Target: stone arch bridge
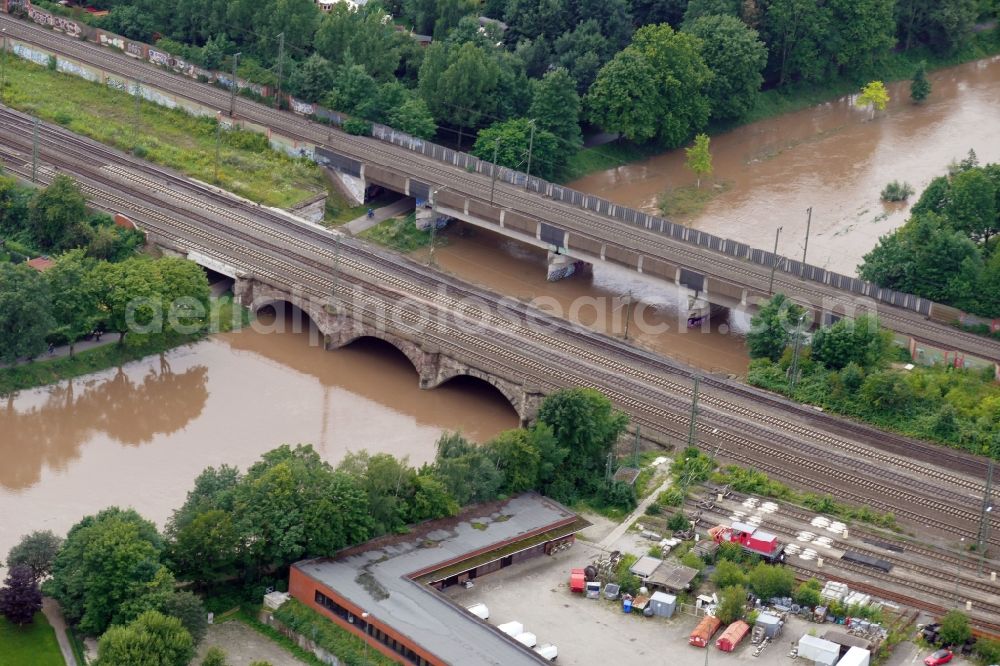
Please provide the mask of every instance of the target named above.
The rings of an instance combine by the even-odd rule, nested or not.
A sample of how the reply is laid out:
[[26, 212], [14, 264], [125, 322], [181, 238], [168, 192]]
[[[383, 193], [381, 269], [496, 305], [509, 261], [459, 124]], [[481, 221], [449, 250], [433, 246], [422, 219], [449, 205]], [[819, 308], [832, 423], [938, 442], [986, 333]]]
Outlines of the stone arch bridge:
[[539, 389], [530, 385], [526, 378], [499, 374], [493, 369], [480, 367], [460, 357], [460, 352], [444, 352], [431, 342], [410, 331], [386, 321], [377, 326], [354, 318], [346, 307], [339, 310], [316, 299], [272, 286], [251, 277], [236, 277], [233, 289], [235, 300], [255, 313], [268, 305], [288, 303], [302, 310], [318, 329], [324, 349], [331, 350], [343, 347], [363, 337], [369, 337], [384, 341], [397, 349], [411, 362], [419, 377], [419, 386], [423, 389], [432, 389], [458, 377], [474, 377], [494, 387], [510, 404], [518, 415], [522, 426], [534, 421], [544, 395]]

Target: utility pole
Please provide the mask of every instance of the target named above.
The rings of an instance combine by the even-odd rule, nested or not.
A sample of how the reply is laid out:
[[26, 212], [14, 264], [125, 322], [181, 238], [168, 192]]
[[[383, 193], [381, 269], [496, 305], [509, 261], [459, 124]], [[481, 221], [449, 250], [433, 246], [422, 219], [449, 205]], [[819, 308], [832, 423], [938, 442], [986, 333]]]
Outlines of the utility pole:
[[527, 191], [530, 174], [533, 146], [533, 140], [535, 132], [535, 128], [536, 124], [534, 119], [530, 120], [531, 129], [529, 143], [527, 162], [526, 173], [525, 188]]
[[779, 240], [782, 227], [779, 226], [776, 230], [775, 240], [770, 277], [768, 293], [769, 295], [773, 295], [773, 286], [776, 268], [778, 261], [778, 257], [777, 253]]
[[142, 79], [138, 77], [135, 82], [135, 114], [133, 124], [133, 155], [135, 155], [139, 144], [139, 130], [141, 118], [141, 91]]
[[34, 119], [32, 157], [32, 182], [37, 182], [38, 153], [39, 151], [39, 126], [40, 122], [37, 116]]
[[3, 45], [2, 62], [0, 62], [0, 103], [5, 103], [5, 74], [7, 55], [7, 43], [6, 28], [2, 28], [3, 40]]
[[696, 446], [695, 442], [697, 427], [698, 404], [700, 377], [699, 373], [693, 376], [694, 383], [693, 386], [692, 400], [690, 416], [690, 421], [687, 446], [690, 447]]
[[994, 456], [997, 451], [997, 445], [1000, 440], [1000, 436], [994, 436], [994, 440], [991, 444], [988, 451], [988, 472], [980, 520], [980, 524], [978, 546], [980, 554], [978, 572], [981, 576], [983, 572], [985, 558], [988, 547], [988, 542], [990, 525], [989, 520], [993, 508], [992, 501], [992, 485], [994, 465]]
[[279, 43], [277, 91], [275, 97], [275, 103], [277, 108], [280, 108], [281, 91], [283, 71], [284, 45], [285, 34], [283, 32], [278, 35]]
[[216, 184], [219, 184], [219, 173], [220, 155], [221, 133], [222, 129], [221, 118], [217, 120], [216, 136], [215, 153], [215, 177], [214, 179]]
[[811, 221], [812, 207], [810, 206], [807, 210], [808, 217], [807, 218], [807, 226], [803, 253], [802, 264], [800, 268], [800, 277], [804, 276], [804, 269], [806, 262], [808, 243], [810, 233]]
[[628, 341], [629, 326], [631, 318], [632, 300], [632, 290], [629, 290], [628, 297], [625, 307], [625, 314], [624, 339]]
[[493, 204], [496, 185], [496, 183], [499, 171], [499, 167], [497, 163], [499, 146], [499, 136], [495, 141], [495, 146], [492, 167], [493, 171], [492, 176], [493, 174], [491, 189], [490, 202], [491, 206]]
[[792, 364], [790, 368], [790, 377], [789, 381], [790, 389], [793, 390], [797, 381], [798, 367], [798, 362], [802, 339], [802, 332], [801, 327], [806, 314], [804, 312], [799, 318], [797, 322], [794, 334], [795, 336], [793, 357]]
[[237, 74], [237, 69], [238, 59], [242, 54], [239, 52], [233, 55], [233, 65], [231, 87], [230, 118], [235, 118], [235, 108], [236, 96], [238, 91]]

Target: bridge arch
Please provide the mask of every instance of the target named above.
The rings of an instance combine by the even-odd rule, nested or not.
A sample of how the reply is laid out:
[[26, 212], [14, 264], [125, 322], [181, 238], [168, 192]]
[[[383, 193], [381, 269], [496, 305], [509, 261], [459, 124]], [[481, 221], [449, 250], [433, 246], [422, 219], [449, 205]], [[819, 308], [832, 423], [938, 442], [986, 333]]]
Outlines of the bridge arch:
[[454, 380], [467, 377], [490, 386], [506, 400], [518, 415], [522, 422], [526, 417], [523, 410], [523, 392], [520, 388], [486, 373], [480, 371], [475, 368], [467, 368], [463, 369], [448, 370], [435, 377], [433, 381], [426, 384], [425, 389], [438, 388]]
[[330, 334], [328, 322], [329, 315], [314, 303], [307, 300], [277, 296], [261, 296], [253, 300], [250, 308], [255, 317], [262, 309], [269, 307], [275, 308], [276, 314], [286, 306], [291, 306], [302, 312], [323, 336]]
[[368, 338], [381, 341], [391, 346], [400, 352], [409, 360], [417, 374], [422, 377], [425, 364], [425, 356], [423, 351], [413, 343], [376, 330], [353, 330], [339, 338], [336, 343], [336, 348], [341, 348], [363, 339]]

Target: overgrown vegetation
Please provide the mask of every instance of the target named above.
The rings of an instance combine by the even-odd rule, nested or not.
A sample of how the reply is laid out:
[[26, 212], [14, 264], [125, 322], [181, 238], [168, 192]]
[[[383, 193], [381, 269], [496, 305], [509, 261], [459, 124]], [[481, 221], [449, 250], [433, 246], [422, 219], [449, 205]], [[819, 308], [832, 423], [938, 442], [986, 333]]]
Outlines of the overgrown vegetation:
[[357, 665], [390, 666], [396, 662], [374, 650], [366, 649], [366, 643], [360, 638], [340, 627], [315, 611], [296, 600], [292, 599], [285, 603], [274, 612], [274, 617], [292, 630], [315, 641], [320, 647], [337, 656], [341, 663], [351, 666]]
[[826, 409], [909, 435], [938, 442], [975, 453], [997, 455], [1000, 450], [1000, 387], [994, 380], [992, 368], [963, 369], [946, 366], [919, 366], [909, 370], [890, 366], [899, 351], [891, 344], [889, 333], [880, 327], [875, 317], [861, 316], [854, 320], [844, 319], [815, 333], [810, 344], [800, 341], [798, 355], [790, 345], [796, 335], [803, 335], [804, 327], [797, 328], [796, 306], [790, 306], [782, 295], [778, 294], [754, 316], [747, 340], [752, 359], [748, 376], [750, 383]]
[[[222, 188], [259, 203], [279, 207], [290, 207], [324, 190], [324, 183], [319, 167], [307, 159], [293, 159], [271, 149], [264, 134], [239, 130], [225, 130], [219, 133], [214, 118], [192, 116], [179, 109], [169, 109], [143, 101], [137, 119], [135, 99], [126, 92], [48, 69], [19, 58], [7, 56], [4, 104], [63, 126], [72, 131], [171, 168], [199, 180], [218, 184]], [[217, 133], [221, 141], [217, 180], [215, 162]]]
[[[429, 229], [425, 230], [417, 229], [415, 213], [412, 213], [403, 218], [391, 218], [361, 233], [360, 237], [404, 253], [410, 252], [429, 245], [432, 237]], [[439, 244], [443, 242], [439, 237], [435, 242]]]
[[715, 183], [710, 187], [682, 186], [666, 190], [659, 195], [658, 204], [661, 214], [669, 218], [681, 220], [694, 217], [701, 213], [708, 204], [716, 197], [729, 189], [730, 183]]
[[893, 180], [884, 187], [881, 193], [881, 198], [883, 201], [894, 202], [905, 201], [914, 193], [914, 189], [909, 183]]

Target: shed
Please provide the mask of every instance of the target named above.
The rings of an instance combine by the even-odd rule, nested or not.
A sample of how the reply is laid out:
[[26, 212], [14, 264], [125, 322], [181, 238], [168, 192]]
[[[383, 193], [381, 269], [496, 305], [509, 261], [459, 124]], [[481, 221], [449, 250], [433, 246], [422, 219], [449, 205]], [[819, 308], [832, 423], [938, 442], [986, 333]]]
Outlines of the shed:
[[522, 623], [516, 621], [512, 621], [496, 626], [500, 631], [512, 637], [515, 637], [520, 634], [524, 633], [524, 627]]
[[649, 602], [654, 615], [669, 618], [676, 612], [677, 596], [658, 591], [652, 594]]
[[712, 540], [706, 539], [698, 542], [690, 551], [701, 558], [713, 558], [721, 545]]
[[727, 652], [732, 652], [735, 648], [743, 639], [750, 630], [749, 624], [741, 620], [737, 620], [728, 626], [727, 628], [716, 642], [716, 647], [721, 650]]
[[780, 618], [772, 613], [764, 612], [759, 614], [754, 627], [762, 627], [765, 637], [772, 639], [776, 638], [780, 634], [783, 624]]
[[650, 587], [659, 588], [668, 592], [683, 592], [687, 590], [694, 579], [699, 573], [697, 569], [674, 563], [664, 562], [644, 581], [646, 585]]
[[638, 560], [630, 567], [629, 572], [644, 580], [651, 576], [663, 562], [663, 560], [647, 555], [642, 557]]
[[798, 643], [798, 656], [801, 658], [811, 660], [818, 666], [834, 666], [840, 658], [840, 647], [838, 644], [806, 634], [802, 636]]
[[721, 625], [721, 621], [717, 618], [713, 616], [705, 616], [692, 632], [689, 637], [689, 644], [703, 648], [707, 647], [708, 643]]

